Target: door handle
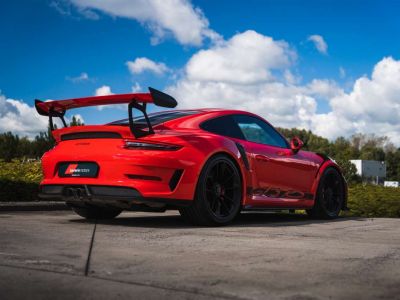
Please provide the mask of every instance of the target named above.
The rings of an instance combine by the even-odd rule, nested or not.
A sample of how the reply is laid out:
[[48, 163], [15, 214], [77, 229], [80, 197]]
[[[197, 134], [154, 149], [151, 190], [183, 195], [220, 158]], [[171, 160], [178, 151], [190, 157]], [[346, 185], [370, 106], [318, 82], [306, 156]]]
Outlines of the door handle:
[[256, 160], [267, 162], [271, 161], [270, 160], [267, 156], [263, 155], [259, 155], [259, 154], [255, 156]]

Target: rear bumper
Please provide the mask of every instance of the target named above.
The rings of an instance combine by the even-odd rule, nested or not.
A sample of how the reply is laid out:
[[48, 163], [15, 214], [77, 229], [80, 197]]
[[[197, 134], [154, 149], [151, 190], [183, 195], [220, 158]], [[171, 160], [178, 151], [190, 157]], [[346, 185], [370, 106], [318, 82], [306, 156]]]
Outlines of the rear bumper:
[[163, 211], [168, 208], [177, 207], [184, 207], [190, 205], [191, 201], [190, 200], [163, 198], [143, 197], [138, 190], [131, 187], [97, 185], [78, 184], [77, 185], [64, 184], [66, 185], [41, 185], [40, 188], [39, 197], [43, 199], [61, 200], [66, 202], [69, 206], [85, 206], [92, 205], [106, 207], [111, 207], [129, 210], [141, 210], [146, 209], [159, 211]]

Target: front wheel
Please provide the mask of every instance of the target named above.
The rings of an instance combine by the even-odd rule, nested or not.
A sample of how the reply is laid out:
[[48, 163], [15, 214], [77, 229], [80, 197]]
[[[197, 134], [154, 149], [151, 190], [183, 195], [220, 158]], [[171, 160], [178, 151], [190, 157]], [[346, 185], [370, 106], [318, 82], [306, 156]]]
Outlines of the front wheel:
[[120, 214], [122, 210], [105, 208], [93, 206], [83, 207], [78, 207], [74, 206], [73, 208], [72, 206], [73, 211], [78, 214], [78, 215], [87, 219], [112, 219], [119, 215]]
[[241, 177], [238, 169], [231, 159], [223, 155], [216, 155], [209, 160], [205, 165], [200, 175], [196, 188], [195, 199], [190, 207], [181, 208], [179, 211], [182, 217], [187, 221], [195, 225], [216, 226], [225, 225], [233, 220], [239, 212], [241, 203], [242, 193]]
[[327, 169], [322, 176], [319, 183], [315, 205], [311, 210], [307, 210], [307, 214], [313, 217], [323, 219], [332, 219], [338, 217], [342, 208], [345, 194], [342, 176], [340, 174], [336, 169], [332, 168], [327, 168]]

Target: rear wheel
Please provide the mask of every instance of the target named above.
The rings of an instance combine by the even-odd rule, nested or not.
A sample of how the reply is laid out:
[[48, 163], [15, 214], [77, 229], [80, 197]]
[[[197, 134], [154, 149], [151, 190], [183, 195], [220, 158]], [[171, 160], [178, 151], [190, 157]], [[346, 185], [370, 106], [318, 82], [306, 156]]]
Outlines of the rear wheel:
[[192, 224], [199, 225], [213, 226], [224, 225], [232, 221], [236, 216], [239, 213], [242, 195], [242, 188], [240, 174], [238, 169], [232, 161], [227, 157], [223, 155], [218, 155], [211, 158], [204, 167], [200, 175], [196, 189], [195, 199], [190, 207], [181, 208], [179, 211], [183, 218]]
[[112, 219], [119, 215], [120, 214], [122, 210], [116, 209], [105, 208], [93, 206], [87, 207], [78, 207], [74, 206], [75, 207], [72, 207], [73, 211], [78, 214], [78, 215], [87, 219]]
[[317, 193], [316, 201], [314, 207], [306, 212], [312, 217], [323, 219], [332, 219], [338, 217], [342, 208], [344, 199], [344, 188], [342, 178], [340, 174], [336, 169], [332, 168], [328, 168], [321, 177]]

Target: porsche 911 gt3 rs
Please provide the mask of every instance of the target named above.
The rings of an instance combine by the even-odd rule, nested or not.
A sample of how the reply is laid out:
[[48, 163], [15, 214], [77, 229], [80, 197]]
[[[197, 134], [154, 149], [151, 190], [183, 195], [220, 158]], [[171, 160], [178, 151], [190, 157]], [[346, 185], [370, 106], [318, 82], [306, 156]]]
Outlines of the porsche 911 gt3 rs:
[[[36, 99], [35, 104], [38, 114], [48, 117], [56, 143], [55, 147], [43, 155], [42, 162], [44, 178], [40, 186], [40, 197], [50, 199], [62, 199], [78, 214], [86, 218], [114, 218], [123, 210], [152, 211], [162, 212], [168, 209], [178, 209], [184, 219], [194, 224], [205, 225], [223, 225], [229, 223], [243, 210], [306, 210], [309, 215], [320, 218], [335, 218], [346, 207], [347, 195], [347, 186], [338, 165], [325, 155], [301, 150], [303, 142], [295, 137], [289, 142], [267, 121], [252, 113], [236, 110], [209, 109], [172, 110], [147, 114], [146, 106], [151, 103], [161, 107], [174, 108], [177, 104], [175, 98], [149, 87], [150, 93], [113, 95], [44, 102]], [[128, 118], [103, 125], [79, 126], [67, 127], [63, 116], [67, 110], [79, 107], [128, 103]], [[54, 128], [53, 118], [60, 118], [66, 127], [59, 129]], [[142, 116], [134, 116], [133, 109], [140, 111]]]

